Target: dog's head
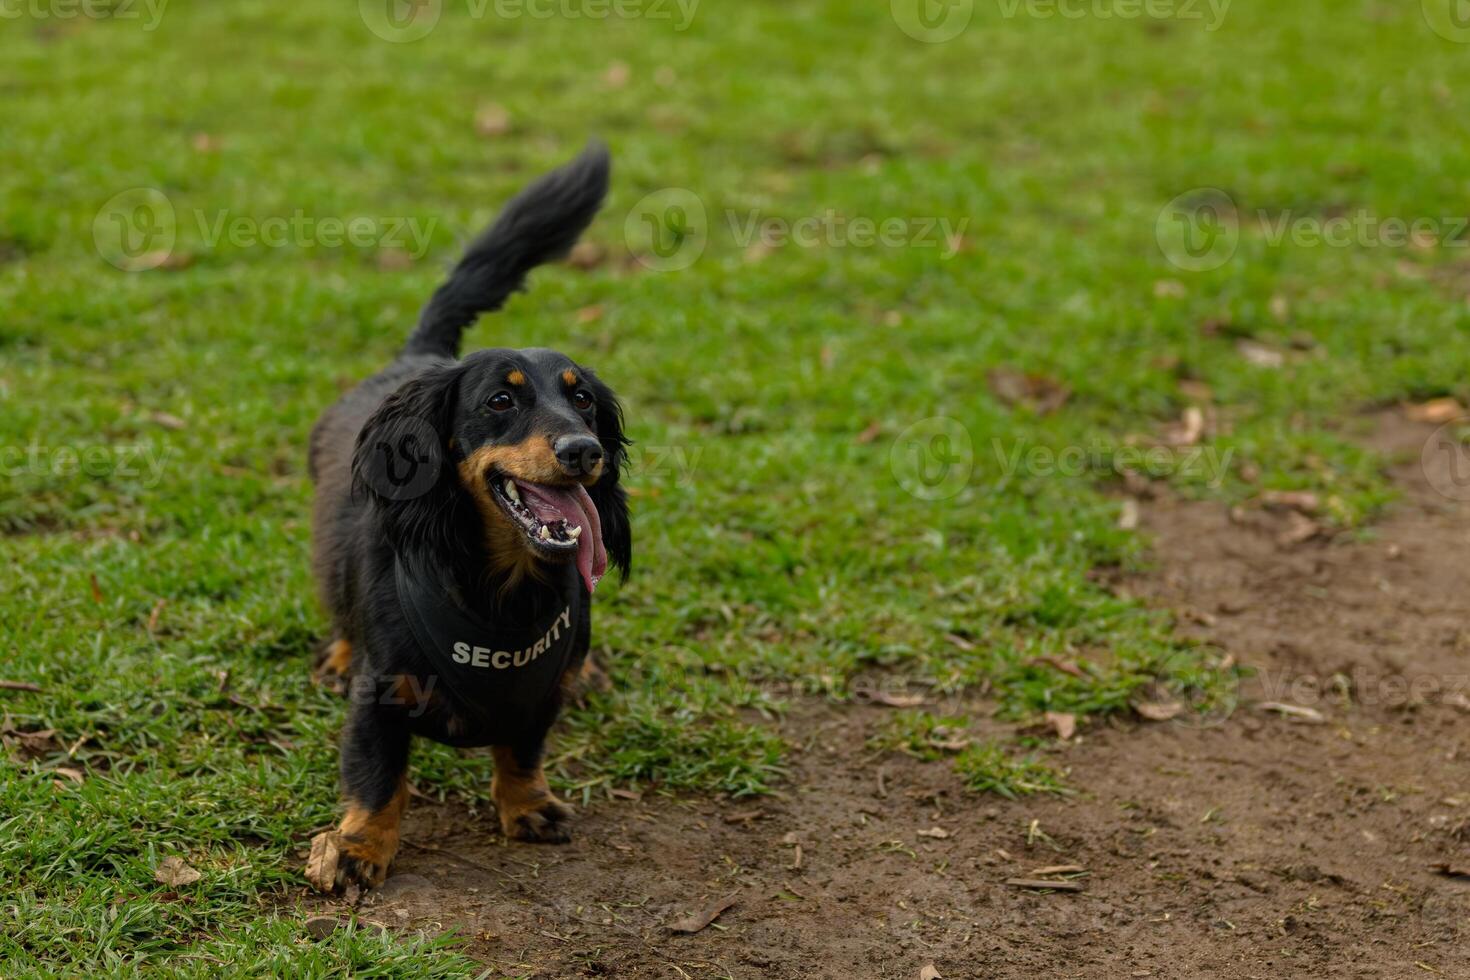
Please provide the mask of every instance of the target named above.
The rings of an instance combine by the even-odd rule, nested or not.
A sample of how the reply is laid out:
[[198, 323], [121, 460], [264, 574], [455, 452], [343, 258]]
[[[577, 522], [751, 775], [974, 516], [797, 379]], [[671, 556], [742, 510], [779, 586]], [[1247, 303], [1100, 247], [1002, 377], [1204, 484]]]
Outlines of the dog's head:
[[[627, 452], [621, 408], [613, 392], [590, 371], [560, 353], [544, 349], [479, 351], [456, 364], [437, 368], [409, 382], [389, 397], [361, 430], [354, 459], [354, 484], [374, 495], [390, 541], [401, 551], [418, 551], [425, 556], [463, 554], [477, 540], [486, 548], [491, 569], [512, 582], [547, 565], [574, 562], [590, 592], [610, 562], [627, 574], [631, 560], [631, 534], [625, 494], [619, 483]], [[383, 494], [375, 477], [395, 454], [438, 469], [417, 493]], [[416, 445], [434, 439], [433, 447]]]

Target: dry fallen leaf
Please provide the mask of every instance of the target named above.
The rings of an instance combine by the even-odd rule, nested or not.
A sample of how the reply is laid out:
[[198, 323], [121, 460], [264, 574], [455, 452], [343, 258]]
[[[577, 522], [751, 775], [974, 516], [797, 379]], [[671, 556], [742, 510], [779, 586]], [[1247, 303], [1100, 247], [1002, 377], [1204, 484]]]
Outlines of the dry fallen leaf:
[[576, 322], [580, 324], [587, 324], [596, 322], [602, 319], [605, 313], [605, 308], [601, 305], [591, 305], [578, 310], [575, 315]]
[[1012, 887], [1040, 890], [1079, 892], [1083, 890], [1082, 884], [1073, 881], [1012, 878], [1006, 880], [1005, 884]]
[[928, 964], [920, 970], [918, 980], [942, 980], [942, 976], [934, 964]]
[[166, 603], [166, 599], [160, 598], [154, 606], [147, 621], [146, 628], [147, 632], [151, 634], [156, 633], [160, 618]]
[[684, 934], [691, 934], [700, 932], [711, 924], [726, 910], [736, 903], [736, 896], [729, 896], [713, 903], [700, 911], [670, 922], [667, 927], [672, 932]]
[[491, 104], [483, 107], [477, 111], [475, 118], [475, 129], [479, 135], [487, 137], [495, 137], [507, 134], [512, 129], [512, 120], [510, 114], [506, 108], [497, 104]]
[[163, 411], [156, 411], [149, 414], [149, 420], [155, 424], [172, 431], [179, 431], [187, 428], [188, 422], [177, 416]]
[[1184, 410], [1179, 421], [1166, 426], [1163, 440], [1166, 444], [1176, 446], [1192, 446], [1198, 444], [1205, 431], [1205, 419], [1203, 411], [1196, 406], [1188, 406]]
[[1134, 530], [1139, 526], [1140, 518], [1140, 509], [1136, 500], [1129, 498], [1122, 502], [1117, 523], [1117, 527], [1122, 530]]
[[1076, 718], [1074, 714], [1061, 712], [1050, 712], [1045, 713], [1045, 720], [1053, 729], [1059, 738], [1065, 741], [1071, 739], [1076, 729]]
[[1285, 357], [1280, 351], [1255, 341], [1249, 340], [1239, 340], [1236, 346], [1238, 353], [1246, 360], [1255, 366], [1267, 368], [1280, 368], [1285, 362]]
[[1454, 397], [1441, 397], [1419, 404], [1407, 405], [1404, 409], [1405, 416], [1411, 421], [1438, 424], [1442, 424], [1464, 416], [1466, 412]]
[[917, 831], [917, 835], [921, 837], [936, 839], [947, 839], [953, 836], [952, 833], [940, 827], [936, 826], [931, 828]]
[[1183, 710], [1183, 704], [1176, 702], [1141, 702], [1133, 705], [1135, 712], [1145, 719], [1153, 721], [1167, 721], [1179, 715]]
[[1043, 656], [1029, 661], [1027, 666], [1045, 665], [1071, 676], [1081, 679], [1089, 679], [1089, 675], [1076, 663], [1064, 661], [1048, 656]]
[[855, 442], [860, 445], [864, 445], [869, 444], [876, 440], [882, 432], [882, 423], [874, 419], [855, 437]]
[[329, 893], [335, 889], [341, 849], [337, 834], [332, 831], [324, 831], [313, 838], [305, 872], [308, 882], [319, 891]]
[[84, 781], [84, 774], [80, 770], [70, 767], [57, 767], [53, 771], [70, 779], [77, 784], [82, 784]]
[[1449, 877], [1470, 877], [1470, 866], [1459, 866], [1446, 862], [1440, 862], [1429, 866], [1430, 870], [1441, 875]]
[[620, 88], [626, 86], [631, 76], [631, 70], [628, 64], [624, 62], [618, 61], [612, 63], [604, 73], [603, 80], [606, 85], [611, 88]]
[[883, 691], [867, 692], [863, 697], [872, 703], [884, 706], [898, 708], [908, 708], [920, 706], [926, 703], [924, 696], [919, 694], [895, 694]]
[[1281, 546], [1291, 546], [1302, 543], [1316, 537], [1323, 532], [1322, 526], [1299, 513], [1293, 511], [1288, 514], [1288, 527], [1276, 536], [1276, 543]]
[[569, 265], [581, 270], [591, 270], [602, 264], [606, 257], [606, 250], [600, 245], [591, 241], [580, 241], [572, 248], [566, 260]]
[[171, 856], [163, 859], [155, 870], [154, 877], [157, 882], [172, 887], [177, 887], [190, 884], [199, 881], [202, 877], [201, 873], [187, 864], [182, 858]]
[[1276, 712], [1285, 716], [1296, 718], [1308, 723], [1317, 724], [1322, 724], [1326, 722], [1326, 718], [1317, 710], [1302, 706], [1277, 702], [1263, 702], [1258, 705], [1260, 710]]
[[1288, 509], [1295, 510], [1308, 514], [1316, 513], [1320, 507], [1320, 499], [1317, 494], [1309, 491], [1298, 491], [1268, 490], [1259, 495], [1261, 502], [1269, 508]]
[[1023, 405], [1030, 408], [1039, 415], [1046, 415], [1061, 408], [1070, 397], [1070, 390], [1059, 382], [1038, 374], [1023, 372], [1008, 368], [996, 368], [987, 372], [987, 381], [992, 394], [1003, 403], [1010, 406]]
[[1187, 290], [1184, 284], [1176, 279], [1162, 279], [1154, 282], [1153, 287], [1153, 295], [1157, 298], [1181, 298], [1187, 295]]

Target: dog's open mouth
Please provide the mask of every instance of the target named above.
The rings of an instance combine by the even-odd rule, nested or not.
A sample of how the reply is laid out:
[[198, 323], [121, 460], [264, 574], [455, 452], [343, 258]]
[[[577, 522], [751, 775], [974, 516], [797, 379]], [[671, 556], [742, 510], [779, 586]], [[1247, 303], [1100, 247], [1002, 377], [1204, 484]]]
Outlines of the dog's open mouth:
[[596, 508], [584, 487], [577, 484], [561, 487], [515, 479], [500, 473], [492, 473], [488, 479], [493, 497], [514, 524], [522, 530], [533, 553], [552, 561], [564, 561], [575, 557], [577, 568], [589, 592], [593, 591], [606, 569], [607, 559]]

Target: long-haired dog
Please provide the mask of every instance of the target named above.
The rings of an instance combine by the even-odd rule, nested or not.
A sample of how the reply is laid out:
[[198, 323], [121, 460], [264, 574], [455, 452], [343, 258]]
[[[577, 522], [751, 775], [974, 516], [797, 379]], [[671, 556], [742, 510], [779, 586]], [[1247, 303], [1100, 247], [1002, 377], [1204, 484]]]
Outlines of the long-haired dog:
[[399, 824], [406, 805], [410, 737], [417, 735], [458, 746], [491, 746], [495, 769], [491, 790], [505, 835], [524, 841], [566, 842], [570, 810], [552, 795], [542, 770], [544, 740], [565, 698], [588, 669], [591, 593], [610, 562], [627, 574], [632, 556], [629, 514], [619, 479], [626, 448], [620, 402], [590, 369], [550, 349], [485, 349], [458, 360], [462, 333], [481, 313], [499, 309], [535, 266], [564, 256], [595, 215], [607, 191], [609, 164], [606, 148], [593, 144], [576, 160], [525, 189], [472, 245], [426, 307], [398, 358], [329, 407], [311, 433], [310, 470], [317, 487], [314, 510], [314, 570], [335, 630], [318, 670], [341, 679], [351, 698], [340, 750], [345, 813], [338, 827], [314, 838], [306, 875], [314, 886], [326, 892], [350, 883], [371, 887], [382, 881], [399, 845]]

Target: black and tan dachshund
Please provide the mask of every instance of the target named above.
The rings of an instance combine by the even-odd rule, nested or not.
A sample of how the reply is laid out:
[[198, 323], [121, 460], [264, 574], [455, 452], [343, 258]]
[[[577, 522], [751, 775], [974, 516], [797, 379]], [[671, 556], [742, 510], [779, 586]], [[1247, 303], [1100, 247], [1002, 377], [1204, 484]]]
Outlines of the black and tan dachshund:
[[380, 884], [399, 846], [399, 824], [406, 805], [410, 740], [414, 734], [457, 746], [491, 746], [495, 767], [491, 791], [505, 835], [524, 841], [566, 842], [570, 810], [552, 795], [542, 770], [543, 744], [563, 702], [589, 672], [590, 596], [610, 562], [626, 575], [632, 558], [629, 513], [619, 480], [626, 450], [621, 407], [614, 394], [591, 370], [550, 349], [485, 349], [458, 360], [462, 333], [482, 313], [499, 309], [535, 266], [564, 256], [598, 211], [607, 190], [609, 165], [606, 149], [595, 144], [574, 161], [526, 188], [473, 244], [427, 305], [399, 358], [329, 408], [311, 433], [310, 470], [317, 487], [314, 512], [314, 568], [335, 631], [317, 669], [346, 688], [351, 704], [341, 743], [341, 773], [346, 809], [339, 827], [314, 838], [306, 876], [320, 890]]

